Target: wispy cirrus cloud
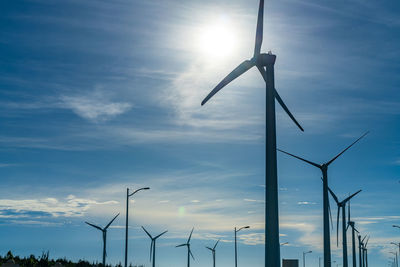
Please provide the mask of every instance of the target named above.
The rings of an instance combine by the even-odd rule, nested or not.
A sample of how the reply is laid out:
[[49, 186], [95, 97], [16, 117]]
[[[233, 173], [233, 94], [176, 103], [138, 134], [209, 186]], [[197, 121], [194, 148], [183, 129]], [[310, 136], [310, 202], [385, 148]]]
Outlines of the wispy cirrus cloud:
[[51, 198], [31, 199], [20, 199], [16, 200], [12, 199], [0, 199], [0, 218], [31, 218], [54, 217], [81, 217], [92, 207], [98, 205], [109, 205], [119, 203], [115, 201], [106, 201], [102, 202], [91, 199], [79, 198], [73, 195], [69, 195], [64, 199]]
[[90, 121], [94, 122], [105, 121], [110, 119], [118, 115], [122, 114], [126, 112], [132, 108], [132, 104], [125, 102], [114, 102], [107, 98], [103, 92], [97, 90], [93, 92], [85, 95], [76, 95], [72, 96], [62, 95], [60, 98], [62, 103], [65, 108], [71, 109], [74, 113], [83, 118]]

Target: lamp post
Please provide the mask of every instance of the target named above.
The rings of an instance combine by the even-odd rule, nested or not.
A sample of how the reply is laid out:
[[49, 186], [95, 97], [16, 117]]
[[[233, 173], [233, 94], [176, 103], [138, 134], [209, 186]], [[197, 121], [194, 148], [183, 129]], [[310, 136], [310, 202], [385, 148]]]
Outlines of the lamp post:
[[151, 188], [147, 187], [142, 188], [138, 189], [137, 190], [131, 193], [129, 193], [129, 188], [127, 188], [126, 203], [126, 224], [125, 241], [125, 265], [123, 266], [127, 267], [127, 263], [128, 245], [128, 220], [129, 202], [129, 197], [130, 197], [136, 193], [142, 190], [148, 190]]
[[309, 252], [303, 252], [303, 267], [305, 267], [305, 255], [313, 252], [311, 251], [307, 251]]
[[251, 228], [249, 227], [251, 226], [246, 226], [242, 227], [238, 229], [235, 227], [234, 231], [235, 237], [235, 267], [237, 267], [237, 234], [240, 230], [245, 229]]

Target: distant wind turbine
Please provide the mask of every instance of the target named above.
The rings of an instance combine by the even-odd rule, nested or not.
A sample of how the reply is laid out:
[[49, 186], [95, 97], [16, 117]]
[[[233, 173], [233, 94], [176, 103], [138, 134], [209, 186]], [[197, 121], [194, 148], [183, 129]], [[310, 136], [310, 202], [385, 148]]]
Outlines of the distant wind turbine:
[[177, 247], [181, 247], [186, 246], [187, 248], [188, 253], [187, 254], [187, 267], [190, 267], [190, 255], [194, 261], [194, 257], [191, 251], [190, 246], [190, 242], [191, 238], [194, 228], [193, 228], [188, 239], [186, 243], [176, 246]]
[[367, 132], [359, 138], [346, 148], [337, 155], [327, 162], [322, 164], [318, 164], [300, 157], [290, 153], [284, 151], [279, 149], [277, 150], [286, 154], [303, 161], [311, 165], [320, 169], [322, 173], [323, 177], [323, 226], [324, 232], [323, 231], [324, 252], [324, 267], [331, 267], [331, 255], [330, 240], [329, 217], [329, 206], [328, 183], [328, 166], [331, 164], [339, 157], [360, 140], [370, 132]]
[[106, 254], [106, 244], [107, 230], [109, 227], [113, 222], [119, 215], [119, 213], [103, 228], [102, 228], [96, 225], [92, 224], [88, 222], [84, 222], [87, 224], [101, 231], [102, 231], [103, 241], [103, 266], [105, 266]]
[[350, 202], [349, 200], [348, 207], [348, 227], [351, 227], [352, 233], [352, 253], [353, 267], [357, 267], [356, 258], [356, 251], [355, 236], [355, 232], [359, 233], [359, 232], [355, 227], [355, 222], [353, 221], [351, 221], [351, 216], [350, 209], [351, 211]]
[[364, 262], [363, 247], [363, 241], [361, 240], [361, 236], [362, 235], [358, 234], [359, 251], [359, 267], [364, 267]]
[[278, 204], [277, 172], [276, 153], [276, 127], [275, 104], [275, 98], [288, 115], [303, 132], [303, 130], [279, 95], [275, 88], [274, 75], [274, 65], [277, 57], [271, 53], [261, 53], [261, 49], [263, 38], [264, 0], [260, 0], [259, 6], [254, 54], [252, 58], [243, 62], [222, 80], [206, 97], [201, 103], [202, 106], [219, 91], [224, 87], [253, 67], [257, 67], [266, 84], [266, 178], [266, 184], [265, 227], [265, 267], [280, 267], [279, 223]]
[[365, 253], [365, 267], [368, 267], [368, 251], [367, 246], [370, 238], [368, 235], [368, 237], [365, 244], [363, 246]]
[[215, 247], [211, 248], [206, 246], [206, 248], [210, 250], [212, 252], [213, 260], [213, 267], [217, 266], [216, 265], [216, 247], [218, 244], [220, 240], [218, 240], [214, 246]]
[[152, 261], [152, 266], [155, 267], [155, 256], [156, 244], [156, 240], [164, 234], [168, 232], [169, 231], [164, 231], [164, 232], [155, 237], [152, 237], [150, 233], [142, 226], [143, 231], [144, 230], [151, 240], [150, 253], [150, 261]]
[[349, 200], [362, 191], [363, 190], [360, 190], [340, 202], [339, 201], [337, 197], [332, 190], [328, 187], [328, 189], [330, 193], [334, 199], [336, 203], [338, 208], [337, 211], [337, 243], [338, 245], [339, 225], [339, 221], [340, 209], [342, 209], [342, 239], [343, 259], [343, 267], [348, 267], [348, 263], [347, 244], [347, 236], [346, 232], [347, 228], [346, 217], [346, 205]]

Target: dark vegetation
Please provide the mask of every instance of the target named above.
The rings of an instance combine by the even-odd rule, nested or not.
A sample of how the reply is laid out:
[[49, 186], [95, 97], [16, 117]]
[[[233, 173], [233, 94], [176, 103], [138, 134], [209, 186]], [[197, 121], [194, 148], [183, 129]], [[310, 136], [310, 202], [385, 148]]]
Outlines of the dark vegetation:
[[[55, 259], [49, 259], [49, 252], [43, 252], [41, 256], [37, 257], [31, 255], [28, 257], [21, 258], [18, 256], [14, 256], [10, 250], [4, 257], [0, 255], [0, 266], [8, 262], [13, 262], [21, 267], [48, 267], [57, 266], [56, 264], [62, 264], [58, 266], [70, 267], [102, 267], [103, 265], [97, 262], [96, 263], [92, 262], [92, 263], [84, 260], [80, 260], [77, 262], [73, 262], [65, 258], [61, 259], [53, 260]], [[111, 265], [107, 264], [106, 267], [122, 267], [122, 263], [115, 265]], [[131, 263], [130, 267], [144, 267], [144, 265], [132, 265]]]

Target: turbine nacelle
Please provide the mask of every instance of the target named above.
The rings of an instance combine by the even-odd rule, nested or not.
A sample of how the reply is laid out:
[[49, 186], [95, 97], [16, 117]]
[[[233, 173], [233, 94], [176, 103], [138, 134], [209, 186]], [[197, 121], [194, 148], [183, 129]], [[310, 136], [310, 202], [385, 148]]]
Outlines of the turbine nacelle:
[[276, 60], [276, 55], [274, 55], [270, 53], [262, 53], [258, 55], [254, 57], [253, 57], [251, 61], [254, 62], [255, 62], [256, 65], [261, 66], [274, 65]]

